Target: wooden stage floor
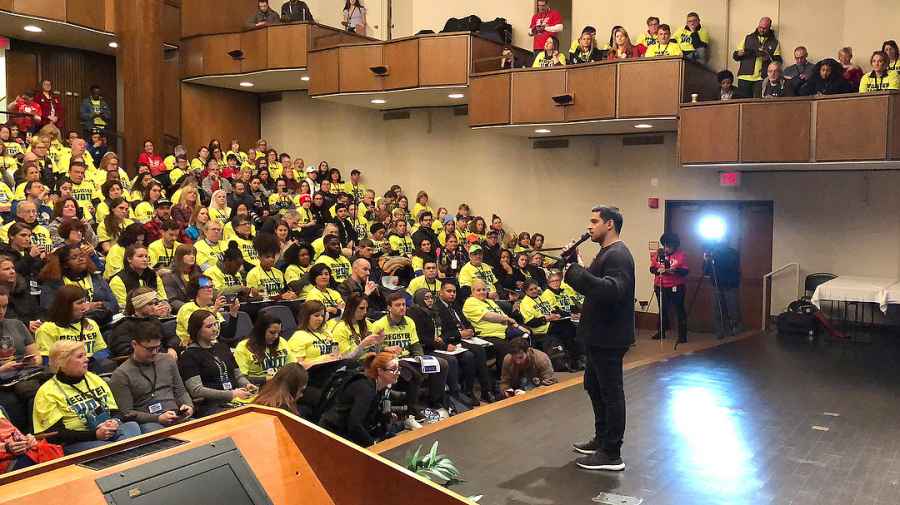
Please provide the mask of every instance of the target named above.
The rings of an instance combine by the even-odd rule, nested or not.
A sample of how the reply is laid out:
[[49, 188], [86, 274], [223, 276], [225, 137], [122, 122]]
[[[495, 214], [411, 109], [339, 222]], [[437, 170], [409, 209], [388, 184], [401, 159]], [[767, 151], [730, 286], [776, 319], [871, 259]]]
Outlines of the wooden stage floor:
[[877, 338], [873, 344], [807, 344], [782, 341], [771, 335], [760, 335], [715, 347], [710, 336], [695, 338], [677, 358], [670, 355], [672, 341], [666, 341], [663, 351], [644, 334], [627, 358], [625, 384], [628, 401], [628, 422], [623, 453], [628, 469], [620, 474], [578, 470], [570, 443], [591, 437], [592, 415], [587, 396], [577, 381], [543, 396], [485, 408], [483, 414], [424, 433], [419, 438], [374, 448], [387, 458], [399, 462], [418, 445], [440, 441], [440, 451], [454, 460], [466, 481], [451, 488], [462, 495], [484, 495], [481, 504], [527, 505], [588, 504], [602, 492], [638, 499], [649, 505], [733, 505], [806, 504], [877, 505], [900, 504], [900, 345], [895, 338]]

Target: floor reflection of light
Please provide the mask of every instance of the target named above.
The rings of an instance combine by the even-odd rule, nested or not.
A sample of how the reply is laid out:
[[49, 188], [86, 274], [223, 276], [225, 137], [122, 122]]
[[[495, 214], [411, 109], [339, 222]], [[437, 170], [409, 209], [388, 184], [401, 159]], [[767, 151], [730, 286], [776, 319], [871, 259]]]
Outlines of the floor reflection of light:
[[670, 406], [674, 435], [682, 439], [674, 446], [683, 448], [683, 452], [676, 456], [682, 465], [681, 469], [690, 475], [690, 482], [708, 492], [722, 493], [728, 495], [740, 495], [759, 488], [760, 482], [756, 473], [757, 468], [752, 461], [753, 454], [744, 442], [734, 411], [727, 406], [728, 400], [721, 391], [704, 387], [677, 387], [673, 389]]

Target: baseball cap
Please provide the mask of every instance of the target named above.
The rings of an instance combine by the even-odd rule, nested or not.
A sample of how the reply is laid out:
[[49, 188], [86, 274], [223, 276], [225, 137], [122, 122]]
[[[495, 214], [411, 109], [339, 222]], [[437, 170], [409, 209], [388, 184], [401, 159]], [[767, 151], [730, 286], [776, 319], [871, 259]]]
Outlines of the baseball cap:
[[311, 196], [308, 194], [302, 194], [299, 196], [299, 200], [301, 204], [303, 203], [310, 202], [311, 200]]
[[482, 247], [477, 244], [473, 244], [469, 249], [469, 254], [483, 253], [482, 252]]
[[172, 202], [166, 198], [162, 198], [156, 202], [156, 207], [167, 206], [172, 206]]
[[316, 167], [312, 166], [308, 166], [305, 170], [306, 173], [312, 173], [317, 171]]

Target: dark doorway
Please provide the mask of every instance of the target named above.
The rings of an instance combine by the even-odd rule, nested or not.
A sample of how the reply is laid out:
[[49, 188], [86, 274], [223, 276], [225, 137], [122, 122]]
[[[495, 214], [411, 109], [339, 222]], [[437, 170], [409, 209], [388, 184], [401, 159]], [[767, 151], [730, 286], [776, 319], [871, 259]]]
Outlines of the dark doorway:
[[[760, 315], [762, 311], [762, 296], [763, 278], [772, 268], [773, 222], [773, 201], [666, 201], [666, 230], [679, 234], [682, 248], [688, 257], [690, 272], [687, 285], [687, 297], [688, 309], [692, 310], [688, 317], [689, 331], [710, 333], [713, 329], [713, 291], [711, 281], [703, 279], [703, 264], [704, 242], [698, 230], [698, 225], [703, 217], [718, 216], [724, 221], [726, 231], [724, 241], [740, 253], [741, 278], [740, 301], [743, 328], [748, 329], [760, 329]], [[699, 291], [696, 286], [703, 281]]]

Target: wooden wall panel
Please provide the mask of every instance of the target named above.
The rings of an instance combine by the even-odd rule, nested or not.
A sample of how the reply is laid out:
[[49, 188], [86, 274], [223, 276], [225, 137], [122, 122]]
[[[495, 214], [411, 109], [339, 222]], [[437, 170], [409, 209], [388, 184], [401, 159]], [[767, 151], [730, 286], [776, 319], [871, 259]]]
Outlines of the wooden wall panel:
[[181, 41], [181, 12], [180, 8], [168, 3], [164, 3], [162, 17], [163, 23], [162, 30], [164, 42], [173, 45], [180, 45]]
[[12, 11], [13, 7], [13, 0], [0, 0], [0, 10]]
[[180, 88], [180, 63], [177, 52], [170, 58], [164, 59], [162, 71], [162, 96], [164, 120], [163, 127], [163, 132], [164, 136], [171, 137], [176, 139], [180, 138], [180, 121], [181, 117], [180, 112], [181, 105]]
[[309, 53], [309, 72], [310, 78], [308, 91], [310, 95], [314, 95], [338, 93], [340, 90], [340, 79], [339, 48], [325, 50]]
[[887, 150], [888, 95], [821, 100], [817, 104], [817, 112], [815, 157], [817, 161], [833, 161], [876, 160], [885, 159]]
[[811, 106], [811, 101], [804, 100], [796, 102], [758, 103], [742, 103], [741, 124], [741, 162], [810, 162]]
[[204, 74], [204, 59], [205, 61], [204, 51], [206, 43], [203, 37], [183, 40], [179, 50], [180, 54], [181, 72], [182, 77], [190, 77]]
[[616, 108], [616, 97], [615, 88], [617, 65], [610, 64], [583, 68], [573, 67], [567, 70], [567, 92], [573, 94], [575, 104], [565, 107], [565, 121], [600, 119], [610, 119], [615, 118]]
[[471, 47], [471, 60], [470, 73], [477, 73], [500, 70], [500, 60], [503, 46], [497, 42], [491, 41], [478, 37], [471, 37], [470, 41]]
[[301, 68], [307, 66], [307, 48], [309, 32], [309, 25], [296, 25], [290, 25], [269, 27], [267, 31], [268, 41], [267, 40], [268, 61], [267, 68]]
[[381, 91], [383, 85], [382, 78], [375, 76], [368, 68], [382, 64], [382, 45], [375, 45], [344, 47], [340, 47], [340, 92]]
[[158, 146], [162, 146], [163, 128], [163, 117], [159, 110], [159, 98], [162, 91], [162, 33], [161, 29], [162, 17], [162, 0], [119, 0], [117, 5], [119, 32], [121, 42], [118, 57], [122, 81], [126, 84], [124, 88], [124, 124], [122, 128], [125, 143], [124, 152], [120, 153], [128, 165], [137, 158], [144, 140], [150, 139]]
[[[116, 5], [116, 0], [104, 0], [106, 16], [105, 17], [105, 26], [104, 30], [113, 33], [117, 33], [117, 27], [116, 14], [117, 10]], [[180, 38], [180, 32], [179, 35]]]
[[890, 104], [890, 111], [891, 123], [889, 126], [889, 130], [891, 134], [889, 156], [892, 159], [900, 159], [900, 95], [891, 95]]
[[65, 0], [65, 9], [68, 22], [97, 30], [105, 30], [106, 24], [105, 0]]
[[512, 75], [510, 117], [512, 123], [531, 123], [560, 122], [564, 120], [564, 108], [556, 105], [550, 97], [564, 94], [566, 89], [566, 70], [552, 70], [551, 71], [517, 72]]
[[13, 11], [22, 14], [37, 16], [55, 20], [66, 21], [66, 4], [61, 0], [14, 0], [13, 5]]
[[394, 89], [411, 88], [419, 86], [419, 71], [421, 63], [419, 59], [419, 40], [414, 39], [385, 44], [383, 50], [383, 64], [389, 66], [389, 75], [383, 78], [384, 82], [384, 89]]
[[651, 117], [656, 116], [677, 116], [680, 100], [681, 60], [644, 60], [618, 64], [618, 118], [624, 118]]
[[735, 163], [739, 161], [739, 126], [740, 104], [730, 104], [705, 107], [685, 107], [680, 110], [680, 117], [678, 139], [680, 150], [680, 163], [715, 163], [720, 162]]
[[243, 29], [246, 21], [255, 11], [257, 3], [244, 0], [187, 0], [182, 2], [181, 11], [182, 38], [202, 34], [214, 34], [239, 31]]
[[460, 35], [447, 37], [422, 37], [419, 42], [419, 81], [421, 86], [456, 85], [465, 85], [468, 81], [470, 55], [469, 54], [469, 35]]
[[244, 73], [262, 70], [267, 68], [267, 53], [268, 29], [258, 29], [240, 33], [240, 48], [244, 54], [244, 58], [240, 63], [240, 71]]
[[34, 90], [37, 82], [39, 73], [38, 62], [38, 54], [33, 52], [15, 51], [7, 51], [5, 56], [6, 60], [6, 78], [7, 102], [10, 103], [19, 95], [26, 90]]
[[509, 73], [475, 78], [472, 79], [469, 91], [469, 126], [479, 126], [505, 124], [510, 123], [510, 85], [511, 77]]
[[241, 34], [232, 34], [208, 36], [202, 38], [205, 42], [203, 47], [204, 55], [204, 63], [203, 74], [207, 75], [224, 74], [232, 74], [241, 72], [241, 62], [232, 58], [228, 53], [241, 48]]
[[[182, 142], [189, 152], [195, 152], [200, 145], [206, 145], [211, 138], [228, 139], [237, 138], [242, 145], [254, 145], [260, 134], [260, 109], [257, 95], [239, 91], [182, 83], [181, 88], [181, 108]], [[221, 113], [228, 110], [228, 114]]]

